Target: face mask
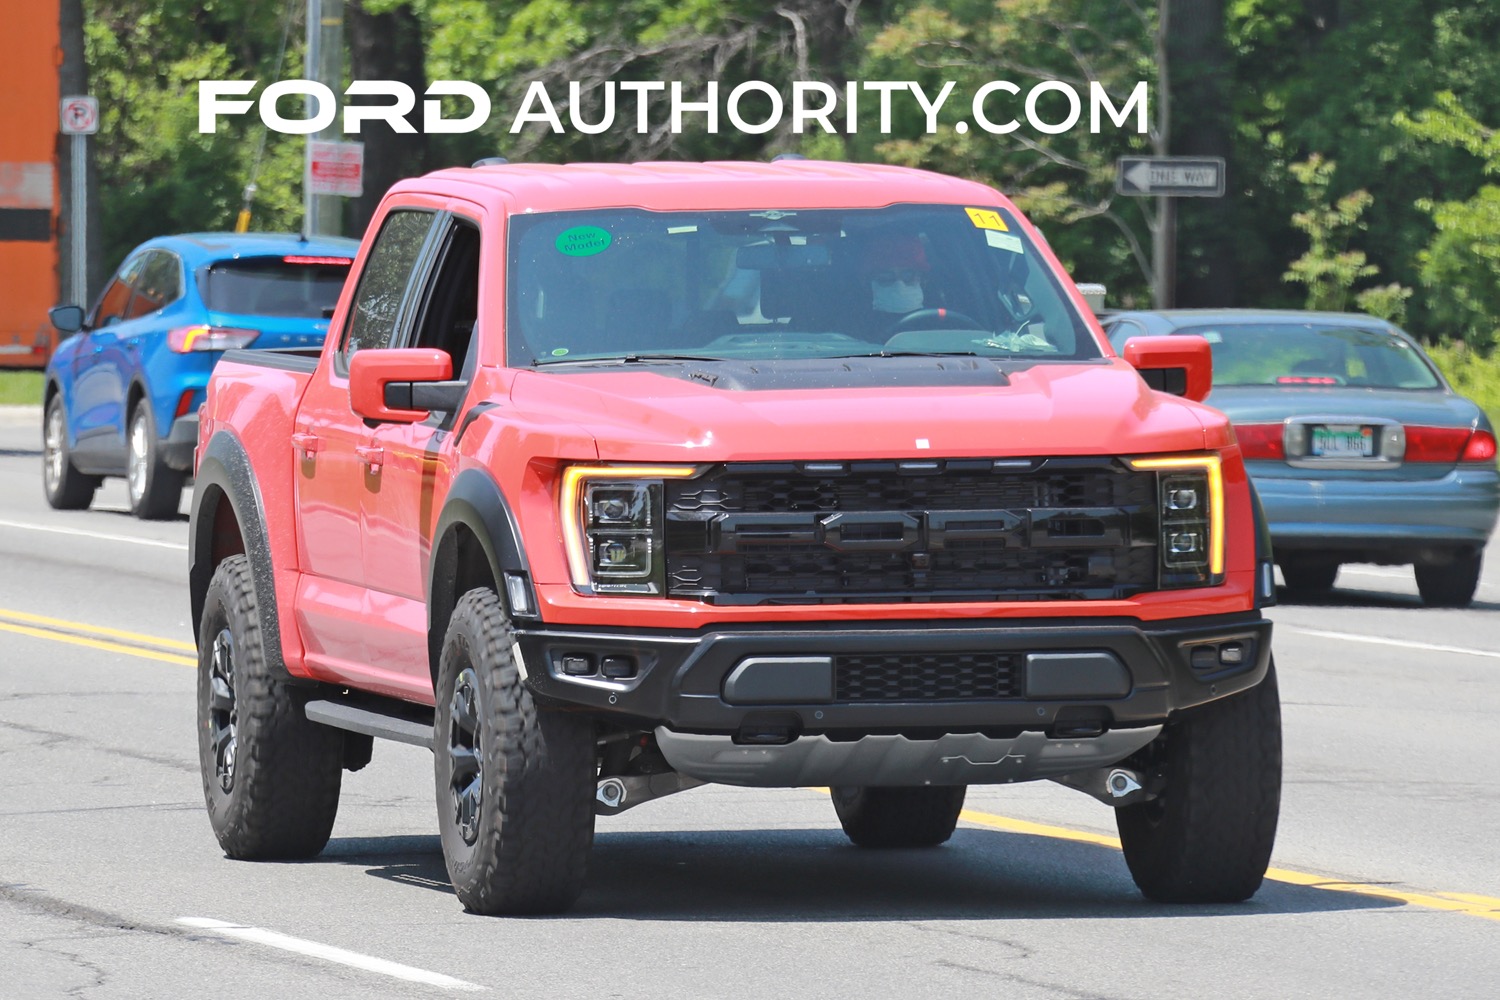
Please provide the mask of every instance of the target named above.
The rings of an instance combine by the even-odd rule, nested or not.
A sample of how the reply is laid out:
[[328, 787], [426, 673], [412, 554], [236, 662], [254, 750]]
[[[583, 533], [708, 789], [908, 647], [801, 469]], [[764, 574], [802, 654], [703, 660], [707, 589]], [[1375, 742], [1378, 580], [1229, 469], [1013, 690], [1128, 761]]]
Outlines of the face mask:
[[909, 284], [901, 281], [892, 282], [888, 284], [872, 282], [873, 308], [878, 311], [892, 313], [909, 313], [922, 308], [924, 297], [921, 282], [917, 280]]

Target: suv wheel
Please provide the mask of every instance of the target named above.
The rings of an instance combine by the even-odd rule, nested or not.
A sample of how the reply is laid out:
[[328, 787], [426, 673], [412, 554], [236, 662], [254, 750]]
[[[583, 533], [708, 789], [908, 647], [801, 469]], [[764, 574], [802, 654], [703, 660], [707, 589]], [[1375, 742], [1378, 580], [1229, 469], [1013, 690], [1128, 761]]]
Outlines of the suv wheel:
[[207, 591], [200, 631], [197, 700], [200, 766], [206, 803], [213, 829], [227, 856], [238, 859], [292, 859], [316, 856], [327, 843], [337, 811], [344, 751], [343, 732], [307, 720], [302, 693], [267, 667], [249, 562], [245, 555], [234, 555], [219, 563]]
[[855, 845], [868, 848], [912, 848], [937, 846], [949, 840], [955, 829], [966, 796], [967, 786], [879, 787], [850, 787], [831, 788], [833, 804], [845, 833]]
[[1278, 690], [1273, 662], [1264, 680], [1254, 688], [1185, 712], [1133, 760], [1151, 775], [1160, 774], [1165, 783], [1157, 798], [1118, 809], [1116, 818], [1125, 858], [1136, 884], [1147, 898], [1163, 902], [1225, 903], [1246, 900], [1258, 890], [1269, 862], [1278, 819], [1281, 781], [1281, 732]]
[[1458, 608], [1470, 606], [1477, 588], [1482, 565], [1482, 550], [1456, 552], [1448, 562], [1417, 562], [1414, 567], [1416, 582], [1423, 602], [1428, 606]]
[[499, 598], [487, 588], [465, 593], [454, 610], [442, 647], [436, 692], [435, 787], [443, 854], [454, 889], [468, 911], [484, 914], [558, 913], [570, 907], [582, 891], [594, 830], [594, 800], [597, 782], [596, 747], [592, 721], [578, 714], [542, 710], [524, 684], [513, 656], [513, 633]]
[[156, 431], [149, 401], [143, 398], [136, 405], [131, 414], [127, 444], [127, 488], [132, 513], [140, 519], [163, 519], [175, 517], [179, 510], [185, 478], [182, 472], [169, 468], [160, 460]]
[[46, 499], [52, 508], [63, 510], [87, 509], [100, 483], [100, 478], [80, 474], [72, 464], [67, 441], [67, 418], [62, 396], [59, 391], [48, 403], [43, 428], [43, 482]]

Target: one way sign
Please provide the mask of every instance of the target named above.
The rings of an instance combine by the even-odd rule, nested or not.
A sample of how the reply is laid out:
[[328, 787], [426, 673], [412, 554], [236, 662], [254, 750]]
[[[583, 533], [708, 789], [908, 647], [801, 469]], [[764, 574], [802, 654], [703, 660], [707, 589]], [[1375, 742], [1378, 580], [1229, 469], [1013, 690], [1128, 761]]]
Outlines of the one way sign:
[[1225, 191], [1225, 160], [1218, 157], [1205, 157], [1199, 158], [1177, 157], [1132, 158], [1126, 157], [1117, 160], [1117, 190], [1120, 194], [1137, 196], [1222, 197]]

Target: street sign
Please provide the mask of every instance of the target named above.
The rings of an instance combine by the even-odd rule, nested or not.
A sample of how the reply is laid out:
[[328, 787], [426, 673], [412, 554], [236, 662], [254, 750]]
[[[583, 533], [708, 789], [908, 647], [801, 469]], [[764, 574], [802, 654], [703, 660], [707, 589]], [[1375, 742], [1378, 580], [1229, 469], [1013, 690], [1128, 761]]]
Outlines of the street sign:
[[1225, 160], [1219, 157], [1146, 157], [1140, 158], [1122, 157], [1117, 160], [1117, 178], [1116, 189], [1120, 194], [1134, 196], [1223, 197], [1225, 190]]
[[92, 96], [68, 96], [60, 100], [60, 119], [61, 133], [69, 135], [87, 135], [97, 133], [99, 124], [99, 107], [97, 99]]
[[333, 142], [309, 141], [308, 187], [310, 193], [316, 195], [339, 195], [349, 197], [360, 197], [363, 192], [362, 180], [363, 168], [363, 142]]

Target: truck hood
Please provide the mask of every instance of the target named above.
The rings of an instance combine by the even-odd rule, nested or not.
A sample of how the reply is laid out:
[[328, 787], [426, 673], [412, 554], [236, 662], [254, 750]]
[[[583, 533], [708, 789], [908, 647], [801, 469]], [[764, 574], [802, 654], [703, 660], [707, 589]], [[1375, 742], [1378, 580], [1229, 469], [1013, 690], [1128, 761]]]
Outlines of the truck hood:
[[[1132, 454], [1203, 449], [1227, 444], [1227, 420], [1211, 408], [1149, 390], [1134, 370], [1119, 359], [1003, 367], [981, 358], [863, 359], [844, 370], [824, 362], [812, 377], [797, 377], [798, 368], [782, 362], [760, 366], [769, 377], [757, 382], [755, 366], [693, 363], [572, 367], [519, 373], [512, 384], [511, 402], [531, 418], [575, 424], [594, 436], [601, 461], [700, 461], [843, 460], [890, 458]], [[920, 363], [880, 367], [883, 361]]]

